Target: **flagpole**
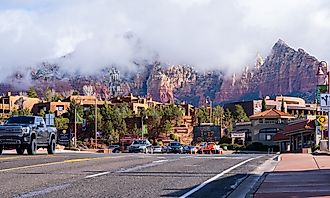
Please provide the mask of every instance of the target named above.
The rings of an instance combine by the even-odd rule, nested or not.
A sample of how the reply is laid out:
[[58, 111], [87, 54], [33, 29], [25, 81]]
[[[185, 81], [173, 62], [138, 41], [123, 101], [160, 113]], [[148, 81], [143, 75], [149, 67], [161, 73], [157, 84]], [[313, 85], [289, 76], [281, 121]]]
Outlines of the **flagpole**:
[[76, 149], [77, 135], [77, 131], [76, 116], [76, 107], [75, 105], [74, 112], [74, 146]]

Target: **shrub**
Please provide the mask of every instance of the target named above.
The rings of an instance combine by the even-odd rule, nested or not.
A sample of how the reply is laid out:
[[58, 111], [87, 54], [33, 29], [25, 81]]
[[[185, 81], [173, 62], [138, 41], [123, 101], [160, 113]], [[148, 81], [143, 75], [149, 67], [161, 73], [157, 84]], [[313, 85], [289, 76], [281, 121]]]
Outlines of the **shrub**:
[[227, 144], [231, 144], [232, 140], [230, 136], [226, 135], [227, 136], [223, 136], [220, 140], [219, 143], [222, 144], [226, 143]]

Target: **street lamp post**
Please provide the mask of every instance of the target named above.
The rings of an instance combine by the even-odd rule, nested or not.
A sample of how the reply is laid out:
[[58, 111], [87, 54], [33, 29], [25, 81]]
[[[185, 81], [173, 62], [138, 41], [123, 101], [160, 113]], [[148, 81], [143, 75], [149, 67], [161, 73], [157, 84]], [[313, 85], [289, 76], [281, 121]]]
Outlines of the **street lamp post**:
[[143, 121], [144, 117], [146, 119], [149, 117], [142, 115], [141, 118], [141, 135], [143, 136], [141, 136], [143, 140], [144, 136], [144, 125]]
[[[327, 93], [329, 93], [330, 95], [330, 71], [326, 62], [325, 61], [321, 61], [319, 65], [318, 71], [317, 75], [322, 75], [322, 76], [324, 75], [323, 68], [326, 68], [327, 76], [327, 80], [325, 82], [327, 86]], [[328, 111], [328, 149], [330, 152], [330, 111]]]
[[74, 146], [76, 149], [77, 145], [76, 147], [77, 137], [77, 124], [76, 119], [77, 121], [76, 112], [76, 105], [74, 108]]
[[208, 95], [206, 98], [206, 103], [209, 103], [210, 105], [210, 109], [209, 122], [212, 123], [212, 101]]
[[95, 99], [95, 147], [97, 150], [97, 96]]

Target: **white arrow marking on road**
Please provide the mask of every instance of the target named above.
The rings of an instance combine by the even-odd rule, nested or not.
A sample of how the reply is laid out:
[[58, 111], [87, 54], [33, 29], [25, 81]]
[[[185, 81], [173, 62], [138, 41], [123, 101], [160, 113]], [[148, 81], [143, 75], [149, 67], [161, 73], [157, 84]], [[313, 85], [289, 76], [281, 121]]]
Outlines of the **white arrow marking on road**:
[[202, 183], [198, 186], [195, 188], [194, 188], [183, 195], [179, 197], [181, 198], [185, 198], [189, 196], [202, 188], [208, 184], [214, 181], [225, 174], [242, 165], [252, 160], [262, 157], [263, 156], [258, 156], [260, 157], [251, 158], [239, 163], [232, 167], [211, 178]]

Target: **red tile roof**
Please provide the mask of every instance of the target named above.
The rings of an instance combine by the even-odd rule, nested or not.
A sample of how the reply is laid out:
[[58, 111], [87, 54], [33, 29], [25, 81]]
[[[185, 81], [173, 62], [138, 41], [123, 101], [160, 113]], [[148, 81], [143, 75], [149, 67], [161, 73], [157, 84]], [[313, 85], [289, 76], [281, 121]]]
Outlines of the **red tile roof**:
[[289, 140], [289, 137], [285, 135], [283, 131], [276, 133], [273, 137], [273, 141], [280, 141]]
[[282, 112], [278, 110], [274, 109], [269, 109], [271, 110], [268, 110], [254, 114], [255, 115], [250, 116], [250, 119], [268, 118], [284, 118], [291, 119], [295, 118], [295, 117], [288, 113]]
[[304, 120], [296, 122], [290, 123], [286, 126], [285, 126], [284, 130], [277, 133], [273, 136], [273, 140], [276, 141], [280, 141], [289, 140], [289, 135], [294, 132], [301, 131], [305, 131], [311, 129], [311, 130], [315, 129], [315, 120], [311, 120], [307, 119], [308, 120]]
[[301, 131], [311, 129], [311, 130], [315, 129], [315, 120], [311, 120], [307, 119], [308, 120], [305, 120], [298, 122], [288, 124], [284, 129], [284, 133], [287, 135], [294, 132], [299, 131]]

